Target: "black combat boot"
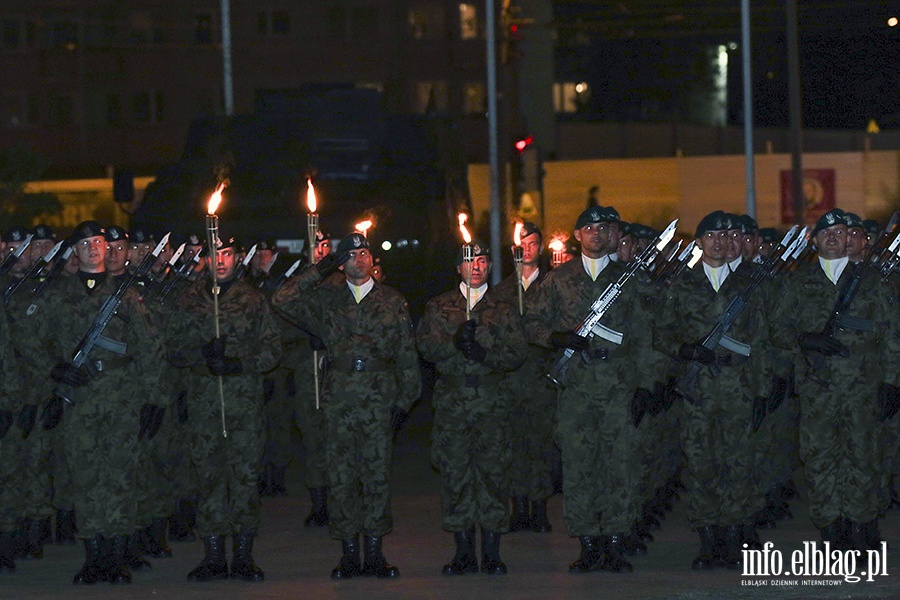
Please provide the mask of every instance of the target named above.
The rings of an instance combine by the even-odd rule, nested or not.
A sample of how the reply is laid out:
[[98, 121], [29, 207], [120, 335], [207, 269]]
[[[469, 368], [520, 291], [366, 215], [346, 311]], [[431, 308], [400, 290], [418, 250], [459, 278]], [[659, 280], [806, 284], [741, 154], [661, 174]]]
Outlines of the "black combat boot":
[[624, 554], [631, 556], [642, 556], [647, 554], [648, 549], [637, 530], [637, 525], [633, 523], [631, 531], [623, 540], [621, 548]]
[[654, 541], [654, 537], [653, 535], [646, 526], [641, 520], [636, 520], [633, 527], [633, 532], [637, 534], [640, 540], [645, 543]]
[[131, 573], [128, 565], [126, 559], [129, 542], [129, 536], [119, 535], [108, 540], [107, 571], [107, 580], [113, 584], [117, 584], [132, 583], [132, 578]]
[[700, 538], [700, 551], [697, 557], [693, 561], [691, 567], [694, 570], [708, 570], [715, 567], [716, 557], [717, 537], [715, 528], [711, 525], [706, 525], [701, 527], [697, 530]]
[[879, 528], [878, 520], [877, 518], [870, 521], [864, 525], [867, 544], [870, 549], [880, 549], [883, 540]]
[[75, 545], [77, 542], [76, 535], [75, 510], [57, 509], [56, 514], [55, 543], [58, 545]]
[[578, 559], [570, 565], [568, 569], [570, 573], [585, 573], [598, 570], [604, 565], [604, 553], [598, 536], [582, 536], [579, 538], [581, 545], [581, 553]]
[[12, 537], [10, 533], [6, 532], [0, 532], [0, 573], [11, 573], [16, 571], [16, 568], [14, 560], [14, 553], [12, 545]]
[[[868, 532], [869, 525], [855, 521], [851, 521], [847, 534], [847, 538], [849, 545], [849, 549], [853, 550], [857, 550], [864, 554], [868, 550], [875, 549], [875, 546], [870, 544]], [[877, 528], [877, 520], [876, 525]]]
[[270, 469], [267, 464], [259, 474], [258, 472], [258, 482], [257, 480], [258, 493], [260, 497], [265, 497], [270, 495]]
[[309, 527], [320, 527], [328, 525], [329, 519], [327, 504], [327, 496], [328, 488], [325, 487], [309, 488], [312, 506], [309, 514], [304, 522], [304, 526]]
[[250, 582], [259, 582], [264, 580], [264, 573], [256, 564], [252, 556], [252, 551], [254, 534], [250, 532], [241, 532], [233, 537], [233, 556], [230, 575], [232, 579], [239, 579]]
[[828, 542], [831, 550], [840, 549], [843, 547], [845, 538], [845, 532], [843, 528], [843, 520], [839, 518], [822, 528], [820, 530], [821, 539], [823, 543]]
[[507, 567], [501, 559], [499, 554], [500, 538], [501, 534], [497, 532], [487, 530], [483, 528], [481, 530], [481, 547], [482, 551], [481, 570], [482, 573], [493, 575], [505, 575], [507, 572]]
[[509, 527], [509, 531], [512, 532], [527, 530], [531, 528], [531, 521], [529, 513], [529, 504], [527, 496], [521, 495], [512, 497], [512, 510]]
[[724, 555], [721, 563], [725, 568], [733, 570], [740, 569], [743, 563], [742, 555], [743, 533], [743, 529], [742, 525], [736, 524], [725, 527], [724, 536]]
[[394, 578], [399, 577], [399, 569], [388, 563], [382, 552], [382, 536], [364, 536], [364, 559], [361, 574], [364, 576], [374, 576], [380, 578]]
[[287, 496], [286, 483], [285, 484], [286, 466], [273, 466], [270, 474], [269, 485], [269, 495], [275, 497], [282, 497]]
[[22, 540], [21, 558], [26, 560], [43, 559], [43, 546], [41, 541], [43, 533], [43, 528], [42, 521], [38, 521], [31, 519], [26, 519], [24, 523], [24, 533]]
[[187, 576], [188, 581], [193, 581], [204, 582], [219, 579], [227, 579], [229, 574], [225, 553], [225, 535], [203, 536], [205, 555], [198, 566], [190, 572]]
[[444, 565], [442, 572], [443, 575], [462, 575], [468, 573], [478, 573], [478, 564], [475, 549], [475, 528], [472, 527], [466, 530], [455, 532], [454, 537], [456, 544], [456, 553], [448, 564]]
[[601, 536], [601, 542], [605, 550], [606, 559], [603, 569], [612, 572], [633, 572], [633, 566], [624, 557], [622, 548], [625, 537], [625, 533], [617, 533], [609, 536]]
[[84, 540], [85, 556], [85, 561], [81, 569], [74, 577], [73, 584], [78, 585], [90, 585], [102, 581], [106, 581], [108, 577], [107, 570], [107, 558], [105, 552], [105, 541], [99, 534]]
[[547, 500], [533, 500], [532, 505], [531, 528], [533, 532], [543, 533], [552, 532], [552, 527], [547, 516]]
[[52, 543], [53, 539], [52, 525], [52, 521], [51, 517], [46, 517], [40, 520], [41, 533], [40, 534], [40, 544], [43, 548], [43, 546], [48, 543]]
[[123, 557], [123, 564], [131, 571], [139, 572], [144, 571], [151, 570], [152, 566], [150, 562], [143, 557], [143, 550], [141, 542], [142, 534], [138, 532], [126, 537], [126, 545]]
[[763, 546], [755, 526], [751, 524], [744, 524], [742, 527], [742, 536], [743, 542], [747, 545], [747, 549], [754, 550], [762, 550]]
[[157, 558], [167, 558], [172, 556], [172, 552], [167, 543], [166, 534], [168, 524], [167, 519], [162, 518], [158, 519], [154, 519], [151, 523], [142, 533], [143, 550], [146, 555]]
[[351, 538], [342, 540], [342, 556], [338, 566], [331, 571], [331, 579], [346, 579], [361, 575], [360, 558], [360, 553], [358, 535]]
[[196, 521], [196, 504], [192, 499], [184, 498], [176, 500], [176, 508], [175, 513], [169, 518], [169, 530], [170, 540], [181, 542], [188, 542], [196, 540], [196, 535], [194, 532]]

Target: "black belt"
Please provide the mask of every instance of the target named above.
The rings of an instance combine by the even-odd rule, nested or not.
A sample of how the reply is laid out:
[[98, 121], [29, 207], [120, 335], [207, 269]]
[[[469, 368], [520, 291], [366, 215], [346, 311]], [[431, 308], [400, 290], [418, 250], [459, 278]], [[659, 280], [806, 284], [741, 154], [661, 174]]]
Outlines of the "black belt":
[[739, 366], [745, 364], [749, 359], [749, 357], [740, 355], [738, 354], [731, 353], [727, 354], [716, 355], [716, 364], [719, 366]]
[[441, 375], [441, 379], [453, 386], [462, 387], [474, 388], [490, 386], [499, 384], [504, 378], [504, 374], [494, 373], [480, 375], [472, 375], [450, 376]]

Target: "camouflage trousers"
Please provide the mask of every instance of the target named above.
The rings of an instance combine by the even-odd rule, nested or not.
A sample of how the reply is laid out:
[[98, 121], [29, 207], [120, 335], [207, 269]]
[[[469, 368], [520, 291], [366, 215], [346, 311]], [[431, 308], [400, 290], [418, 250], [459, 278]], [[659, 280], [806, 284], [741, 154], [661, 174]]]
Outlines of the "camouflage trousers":
[[262, 466], [270, 464], [278, 468], [285, 467], [289, 464], [291, 456], [291, 437], [294, 424], [293, 417], [293, 396], [291, 392], [297, 393], [288, 387], [294, 387], [293, 381], [293, 371], [280, 367], [264, 376], [262, 395], [263, 393], [266, 434], [266, 440], [262, 460]]
[[174, 511], [174, 501], [186, 495], [181, 488], [183, 484], [180, 480], [184, 475], [188, 458], [186, 452], [180, 447], [177, 426], [177, 416], [173, 406], [166, 406], [162, 425], [156, 435], [151, 439], [143, 439], [138, 445], [141, 476], [138, 481], [138, 518], [140, 526], [147, 526], [155, 519], [167, 518]]
[[229, 378], [225, 377], [225, 426], [227, 437], [223, 433], [221, 410], [216, 377], [196, 374], [188, 391], [191, 460], [197, 476], [199, 492], [197, 515], [197, 531], [201, 536], [226, 535], [242, 532], [257, 532], [260, 522], [260, 502], [257, 484], [257, 476], [264, 443], [264, 419], [259, 397], [246, 394], [245, 386], [232, 387]]
[[107, 536], [130, 535], [137, 527], [136, 492], [136, 471], [138, 467], [137, 438], [139, 430], [139, 408], [134, 402], [115, 399], [115, 393], [127, 388], [124, 376], [107, 377], [89, 387], [79, 389], [75, 406], [67, 406], [63, 421], [66, 461], [70, 468], [72, 497], [78, 521], [78, 536], [84, 539], [100, 534]]
[[[54, 509], [52, 504], [53, 484], [50, 473], [50, 460], [53, 432], [44, 430], [39, 417], [32, 430], [26, 439], [22, 439], [20, 430], [14, 427], [9, 434], [16, 443], [21, 445], [19, 468], [21, 478], [19, 492], [24, 509], [24, 517], [36, 520], [47, 518], [54, 514]], [[42, 407], [38, 406], [38, 416]]]
[[[325, 422], [329, 493], [329, 534], [334, 539], [349, 539], [361, 533], [371, 536], [381, 536], [390, 532], [393, 524], [390, 497], [390, 474], [392, 455], [392, 432], [390, 426], [390, 410], [373, 389], [358, 395], [348, 393], [349, 403], [339, 394], [323, 400]], [[341, 385], [332, 389], [346, 389]]]
[[534, 500], [547, 500], [553, 493], [552, 464], [558, 453], [554, 438], [556, 427], [556, 392], [545, 379], [543, 370], [528, 370], [511, 373], [503, 383], [502, 394], [510, 404], [509, 429], [511, 437], [510, 492], [512, 496], [526, 496]]
[[631, 422], [630, 401], [633, 390], [629, 391], [605, 381], [595, 381], [591, 373], [577, 381], [573, 381], [559, 393], [557, 438], [562, 452], [564, 508], [564, 519], [570, 535], [577, 536], [612, 534], [629, 531], [633, 522], [640, 514], [639, 479], [631, 468], [631, 457], [637, 445], [638, 436]]
[[751, 403], [743, 399], [739, 384], [725, 389], [724, 373], [720, 378], [721, 387], [719, 393], [713, 394], [700, 392], [696, 395], [698, 403], [683, 402], [681, 441], [686, 460], [683, 479], [688, 495], [687, 510], [689, 523], [692, 529], [708, 525], [733, 525], [746, 523], [754, 512], [765, 505], [763, 493], [758, 489], [754, 461], [754, 448], [750, 437], [752, 409]]
[[326, 447], [326, 435], [325, 412], [321, 407], [317, 410], [315, 403], [314, 383], [312, 377], [312, 368], [304, 365], [295, 371], [296, 394], [293, 399], [295, 421], [300, 431], [305, 455], [304, 466], [304, 479], [306, 487], [311, 489], [329, 486], [329, 480]]
[[13, 424], [0, 442], [0, 532], [13, 532], [17, 527], [16, 521], [24, 515], [19, 490], [21, 477], [18, 465], [20, 459], [21, 447], [14, 438], [21, 433]]
[[509, 523], [508, 502], [509, 489], [508, 480], [510, 455], [508, 410], [497, 384], [474, 388], [450, 385], [442, 379], [437, 382], [434, 395], [435, 413], [433, 431], [432, 461], [441, 476], [442, 526], [446, 531], [457, 532], [479, 525], [490, 531], [507, 532]]
[[822, 528], [841, 516], [864, 523], [876, 518], [884, 507], [883, 437], [876, 413], [875, 390], [871, 384], [858, 386], [849, 391], [845, 389], [817, 390], [817, 383], [801, 382], [800, 443], [800, 452], [809, 486], [810, 517], [816, 527]]

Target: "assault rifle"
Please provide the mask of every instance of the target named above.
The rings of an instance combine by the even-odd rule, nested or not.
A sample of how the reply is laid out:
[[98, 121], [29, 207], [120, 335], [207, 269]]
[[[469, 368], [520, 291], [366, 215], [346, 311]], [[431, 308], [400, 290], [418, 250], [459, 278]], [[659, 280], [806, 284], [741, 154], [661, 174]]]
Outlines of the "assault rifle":
[[157, 290], [161, 289], [163, 283], [182, 254], [186, 246], [186, 243], [182, 243], [171, 256], [169, 260], [164, 263], [162, 272], [154, 276], [150, 273], [148, 284], [143, 287], [140, 292], [142, 298], [147, 299], [151, 298]]
[[257, 244], [254, 244], [247, 253], [242, 261], [236, 266], [233, 278], [236, 280], [242, 277], [246, 271], [249, 265], [251, 260], [255, 254], [257, 250]]
[[[90, 354], [96, 346], [121, 356], [126, 354], [128, 348], [125, 343], [105, 337], [103, 333], [119, 307], [127, 291], [138, 279], [147, 275], [168, 241], [170, 234], [166, 234], [152, 252], [144, 257], [137, 269], [124, 280], [113, 294], [107, 297], [89, 329], [79, 343], [70, 362], [76, 367], [84, 367], [92, 377], [97, 377], [103, 369], [102, 362], [91, 359]], [[54, 390], [54, 394], [64, 401], [74, 405], [74, 388], [68, 385], [59, 383]]]
[[192, 273], [203, 257], [204, 250], [200, 249], [191, 259], [184, 262], [174, 270], [175, 277], [164, 286], [161, 294], [159, 295], [158, 302], [163, 303], [169, 294], [184, 281], [189, 281]]
[[47, 270], [46, 266], [41, 272], [37, 274], [38, 283], [32, 288], [32, 293], [38, 298], [54, 279], [55, 280], [64, 269], [69, 259], [74, 252], [74, 246], [66, 244], [66, 247], [62, 254]]
[[[797, 226], [795, 225], [787, 233], [779, 244], [770, 254], [766, 261], [753, 270], [749, 283], [738, 295], [734, 297], [725, 310], [719, 317], [713, 327], [704, 338], [700, 345], [711, 351], [720, 346], [739, 355], [749, 357], [751, 349], [749, 345], [735, 340], [726, 334], [750, 303], [750, 296], [763, 282], [771, 277], [778, 262], [784, 262], [796, 249], [795, 244], [804, 237], [805, 229], [796, 238]], [[697, 378], [705, 365], [696, 361], [691, 361], [687, 371], [675, 385], [675, 393], [679, 395], [692, 404], [699, 404], [699, 400], [694, 399], [692, 392], [694, 392]], [[718, 365], [714, 364], [709, 367], [715, 376], [720, 372]]]
[[[669, 242], [674, 236], [678, 219], [674, 219], [666, 228], [639, 256], [628, 264], [627, 269], [615, 282], [609, 284], [603, 292], [592, 304], [590, 311], [581, 324], [575, 331], [578, 335], [589, 339], [599, 334], [606, 339], [615, 338], [621, 339], [621, 335], [603, 326], [600, 321], [620, 296], [624, 285], [640, 270], [646, 267]], [[569, 361], [576, 352], [572, 349], [567, 347], [557, 360], [547, 378], [558, 387], [563, 387], [563, 382]], [[587, 353], [582, 353], [584, 360], [589, 360]]]
[[20, 287], [27, 281], [38, 276], [45, 266], [49, 264], [64, 245], [68, 245], [64, 239], [55, 244], [51, 250], [45, 255], [38, 259], [30, 268], [23, 278], [16, 279], [7, 286], [3, 291], [2, 298], [4, 305], [8, 305], [11, 298]]
[[0, 276], [6, 275], [14, 264], [18, 261], [24, 252], [29, 246], [33, 238], [33, 234], [29, 234], [21, 244], [11, 253], [6, 255], [0, 263]]

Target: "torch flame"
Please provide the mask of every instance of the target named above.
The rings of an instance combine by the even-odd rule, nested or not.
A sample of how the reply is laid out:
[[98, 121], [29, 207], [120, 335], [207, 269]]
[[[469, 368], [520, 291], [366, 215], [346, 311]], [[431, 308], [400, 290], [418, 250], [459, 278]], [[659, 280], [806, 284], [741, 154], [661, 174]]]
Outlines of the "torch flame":
[[464, 213], [459, 213], [458, 218], [459, 224], [459, 228], [464, 241], [467, 244], [471, 244], [472, 238], [467, 228], [466, 229], [465, 225], [469, 216]]
[[207, 214], [211, 215], [215, 214], [221, 202], [222, 198], [222, 193], [226, 186], [226, 182], [222, 181], [217, 188], [210, 197], [208, 204], [207, 210]]
[[514, 230], [513, 239], [515, 246], [521, 246], [521, 234], [523, 227], [523, 223], [520, 221], [516, 221]]
[[307, 205], [310, 213], [315, 213], [317, 208], [317, 200], [315, 190], [312, 183], [311, 179], [308, 179], [307, 200]]
[[373, 222], [367, 219], [355, 225], [355, 230], [363, 234], [364, 236], [367, 235], [367, 230], [373, 226]]
[[560, 252], [564, 250], [565, 246], [564, 242], [560, 238], [555, 238], [550, 241], [549, 246], [551, 250], [556, 252]]

